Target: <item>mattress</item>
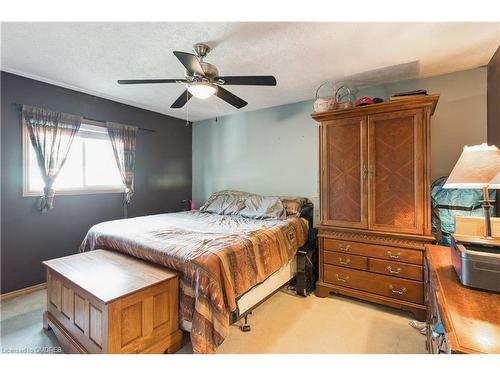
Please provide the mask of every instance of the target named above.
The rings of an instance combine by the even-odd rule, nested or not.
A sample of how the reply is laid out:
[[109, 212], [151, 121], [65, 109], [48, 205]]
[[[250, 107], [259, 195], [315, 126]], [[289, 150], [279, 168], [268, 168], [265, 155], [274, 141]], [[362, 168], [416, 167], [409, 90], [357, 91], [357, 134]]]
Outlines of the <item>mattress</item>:
[[257, 285], [241, 296], [237, 301], [238, 310], [240, 315], [242, 315], [274, 292], [292, 279], [296, 275], [297, 269], [297, 257], [295, 256], [285, 265], [266, 279], [265, 281], [258, 285]]

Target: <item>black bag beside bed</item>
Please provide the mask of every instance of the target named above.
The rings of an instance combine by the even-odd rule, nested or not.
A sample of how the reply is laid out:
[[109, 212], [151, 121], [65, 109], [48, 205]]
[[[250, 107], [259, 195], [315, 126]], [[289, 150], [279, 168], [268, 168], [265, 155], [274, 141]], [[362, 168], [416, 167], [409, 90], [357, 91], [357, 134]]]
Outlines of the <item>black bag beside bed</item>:
[[316, 230], [313, 226], [313, 220], [314, 212], [312, 204], [308, 204], [301, 209], [300, 217], [307, 219], [309, 225], [308, 240], [302, 247], [298, 249], [297, 256], [297, 274], [295, 280], [295, 287], [296, 291], [299, 295], [306, 296], [314, 290], [318, 269], [317, 265], [318, 263], [316, 237]]

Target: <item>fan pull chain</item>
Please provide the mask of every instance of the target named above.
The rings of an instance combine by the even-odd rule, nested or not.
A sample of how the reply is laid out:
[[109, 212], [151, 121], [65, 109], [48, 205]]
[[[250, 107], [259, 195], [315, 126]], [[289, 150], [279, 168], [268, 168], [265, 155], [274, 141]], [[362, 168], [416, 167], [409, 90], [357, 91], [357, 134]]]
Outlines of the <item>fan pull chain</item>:
[[[220, 104], [218, 100], [214, 100], [214, 104], [216, 111], [216, 113], [221, 113], [220, 107], [219, 104]], [[218, 123], [218, 116], [216, 116], [215, 119], [215, 123]]]

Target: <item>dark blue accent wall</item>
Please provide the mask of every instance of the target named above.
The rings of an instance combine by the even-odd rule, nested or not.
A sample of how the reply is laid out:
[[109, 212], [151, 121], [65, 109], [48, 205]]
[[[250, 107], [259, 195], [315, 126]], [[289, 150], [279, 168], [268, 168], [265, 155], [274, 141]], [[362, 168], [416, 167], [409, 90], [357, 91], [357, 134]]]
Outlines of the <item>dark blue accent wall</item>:
[[35, 209], [36, 197], [22, 197], [22, 135], [21, 118], [16, 103], [35, 105], [90, 118], [118, 122], [152, 129], [156, 132], [139, 132], [137, 141], [135, 195], [128, 212], [130, 217], [174, 211], [178, 210], [182, 200], [191, 198], [191, 127], [185, 127], [185, 121], [142, 109], [8, 73], [1, 71], [1, 293], [5, 293], [45, 282], [45, 271], [41, 261], [75, 253], [89, 228], [94, 224], [123, 217], [122, 194], [100, 194], [55, 196], [55, 208], [48, 213], [40, 213]]

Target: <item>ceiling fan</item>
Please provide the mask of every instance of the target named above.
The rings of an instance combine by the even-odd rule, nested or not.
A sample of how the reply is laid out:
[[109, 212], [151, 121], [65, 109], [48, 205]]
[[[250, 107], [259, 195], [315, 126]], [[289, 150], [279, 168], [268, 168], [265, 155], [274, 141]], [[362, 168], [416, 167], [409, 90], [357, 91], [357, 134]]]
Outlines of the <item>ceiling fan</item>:
[[205, 99], [215, 95], [235, 107], [239, 109], [247, 105], [246, 101], [228, 91], [221, 86], [230, 85], [276, 86], [276, 80], [274, 76], [220, 76], [217, 67], [203, 60], [210, 51], [210, 46], [199, 42], [192, 47], [196, 55], [184, 52], [174, 51], [173, 53], [183, 65], [185, 69], [185, 79], [155, 79], [133, 80], [118, 80], [118, 84], [142, 84], [165, 83], [180, 83], [184, 84], [186, 89], [169, 108], [182, 108], [192, 96], [202, 99]]

